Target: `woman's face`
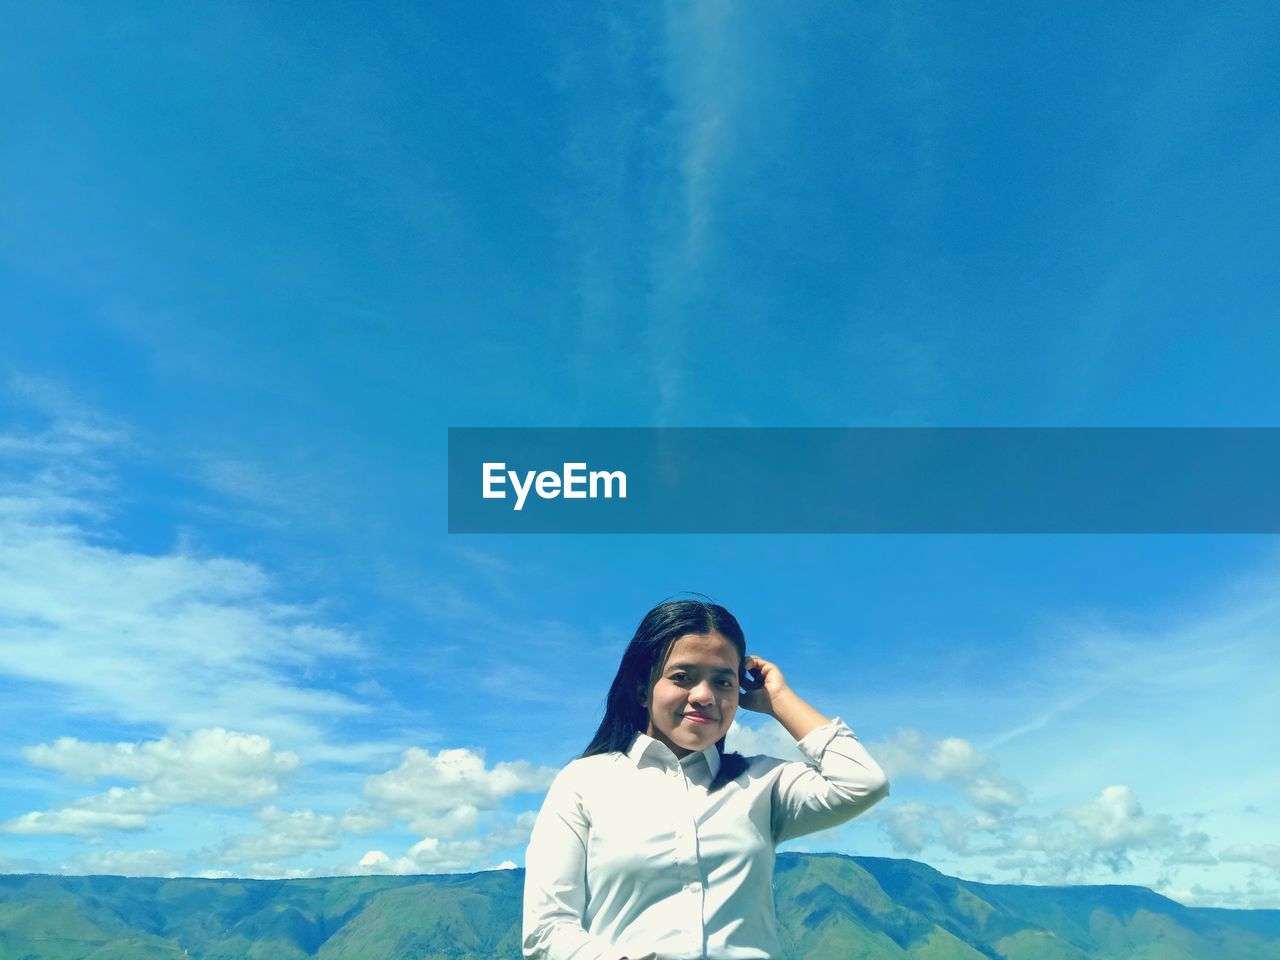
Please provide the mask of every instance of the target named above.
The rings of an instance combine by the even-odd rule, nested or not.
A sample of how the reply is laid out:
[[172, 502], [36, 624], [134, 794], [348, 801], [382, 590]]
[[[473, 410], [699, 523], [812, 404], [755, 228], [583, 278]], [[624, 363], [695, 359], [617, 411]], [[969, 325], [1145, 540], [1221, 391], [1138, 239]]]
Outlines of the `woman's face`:
[[649, 716], [648, 735], [663, 742], [679, 757], [711, 747], [725, 735], [738, 708], [740, 659], [735, 646], [718, 632], [706, 634], [685, 634], [672, 644], [662, 669], [650, 686], [645, 701]]

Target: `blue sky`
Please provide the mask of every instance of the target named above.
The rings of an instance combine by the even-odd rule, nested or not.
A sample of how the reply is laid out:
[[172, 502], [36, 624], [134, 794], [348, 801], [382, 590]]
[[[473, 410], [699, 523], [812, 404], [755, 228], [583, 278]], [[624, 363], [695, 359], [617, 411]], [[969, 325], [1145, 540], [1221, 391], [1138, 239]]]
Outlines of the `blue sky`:
[[[600, 8], [386, 4], [279, 6], [133, 4], [126, 12], [50, 2], [15, 12], [1, 41], [0, 454], [0, 870], [273, 876], [480, 869], [518, 862], [549, 775], [586, 745], [622, 647], [646, 609], [680, 590], [709, 593], [738, 613], [753, 648], [779, 662], [803, 696], [849, 721], [893, 773], [893, 798], [868, 817], [797, 847], [913, 857], [966, 877], [1012, 881], [1144, 883], [1194, 904], [1280, 907], [1277, 710], [1280, 550], [1271, 536], [451, 537], [444, 530], [447, 426], [1276, 426], [1280, 419], [1277, 257], [1280, 125], [1273, 109], [1280, 15], [1272, 5], [813, 6], [788, 10], [712, 3]], [[785, 735], [753, 718], [735, 740], [741, 750], [786, 751]]]

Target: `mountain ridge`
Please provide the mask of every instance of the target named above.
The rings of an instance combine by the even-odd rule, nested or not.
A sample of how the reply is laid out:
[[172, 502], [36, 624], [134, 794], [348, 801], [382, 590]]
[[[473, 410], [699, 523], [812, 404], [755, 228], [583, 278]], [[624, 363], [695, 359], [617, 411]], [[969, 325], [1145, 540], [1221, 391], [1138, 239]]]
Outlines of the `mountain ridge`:
[[[470, 873], [261, 880], [234, 878], [130, 878], [108, 875], [0, 874], [0, 960], [158, 960], [176, 957], [211, 960], [485, 960], [519, 957], [522, 869]], [[775, 872], [775, 897], [785, 960], [852, 957], [893, 960], [1280, 960], [1280, 910], [1244, 910], [1186, 906], [1144, 887], [1132, 885], [1037, 886], [987, 883], [951, 877], [920, 861], [838, 854], [782, 853]]]

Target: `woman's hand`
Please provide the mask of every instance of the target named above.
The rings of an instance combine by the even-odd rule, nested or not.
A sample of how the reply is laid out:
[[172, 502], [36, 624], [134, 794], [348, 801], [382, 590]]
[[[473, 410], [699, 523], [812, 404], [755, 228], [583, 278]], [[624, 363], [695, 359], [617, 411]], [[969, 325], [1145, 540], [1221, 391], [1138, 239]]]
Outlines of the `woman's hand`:
[[744, 670], [758, 674], [763, 681], [762, 689], [745, 692], [740, 695], [739, 706], [745, 709], [774, 716], [777, 703], [787, 695], [790, 691], [782, 671], [776, 665], [758, 656], [748, 655], [743, 662]]
[[749, 655], [744, 662], [744, 669], [757, 671], [763, 680], [763, 688], [740, 694], [739, 705], [745, 709], [766, 714], [777, 719], [797, 741], [819, 727], [832, 721], [796, 695], [787, 683], [781, 671], [776, 665], [757, 656]]

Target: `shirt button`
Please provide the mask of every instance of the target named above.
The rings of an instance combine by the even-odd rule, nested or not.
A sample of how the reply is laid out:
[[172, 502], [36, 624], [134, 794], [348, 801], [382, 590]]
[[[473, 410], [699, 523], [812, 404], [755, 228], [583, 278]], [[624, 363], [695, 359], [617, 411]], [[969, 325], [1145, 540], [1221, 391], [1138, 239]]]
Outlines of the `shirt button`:
[[698, 882], [692, 882], [687, 884], [685, 888], [686, 892], [691, 893], [698, 893], [701, 888], [701, 884]]

